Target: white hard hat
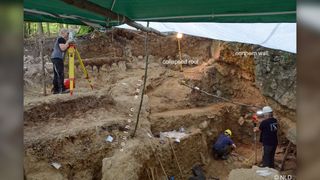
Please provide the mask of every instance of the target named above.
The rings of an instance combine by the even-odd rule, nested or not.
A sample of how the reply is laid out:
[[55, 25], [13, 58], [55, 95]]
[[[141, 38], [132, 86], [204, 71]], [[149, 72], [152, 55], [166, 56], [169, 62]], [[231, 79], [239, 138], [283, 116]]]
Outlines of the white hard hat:
[[265, 106], [265, 108], [264, 106], [262, 110], [263, 114], [268, 113], [269, 113], [273, 112], [272, 108], [269, 106]]

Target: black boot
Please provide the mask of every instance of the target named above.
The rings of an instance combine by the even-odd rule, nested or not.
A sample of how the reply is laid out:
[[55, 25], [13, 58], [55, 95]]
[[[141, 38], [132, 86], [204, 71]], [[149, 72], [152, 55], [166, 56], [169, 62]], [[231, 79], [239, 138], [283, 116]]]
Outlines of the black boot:
[[70, 93], [70, 90], [68, 89], [61, 89], [59, 92], [59, 94], [63, 94]]
[[51, 90], [51, 93], [54, 94], [58, 94], [60, 92], [58, 90], [53, 87]]

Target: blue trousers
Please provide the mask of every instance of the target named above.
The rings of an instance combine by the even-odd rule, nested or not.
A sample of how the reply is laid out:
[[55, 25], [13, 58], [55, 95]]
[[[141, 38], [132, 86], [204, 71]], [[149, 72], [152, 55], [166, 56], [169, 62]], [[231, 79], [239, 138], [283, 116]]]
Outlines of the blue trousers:
[[277, 146], [278, 145], [272, 146], [264, 145], [263, 148], [263, 166], [265, 167], [274, 168], [274, 158]]
[[225, 147], [221, 149], [217, 149], [213, 148], [214, 152], [218, 157], [227, 156], [229, 155], [231, 151], [231, 147], [229, 146], [225, 146]]

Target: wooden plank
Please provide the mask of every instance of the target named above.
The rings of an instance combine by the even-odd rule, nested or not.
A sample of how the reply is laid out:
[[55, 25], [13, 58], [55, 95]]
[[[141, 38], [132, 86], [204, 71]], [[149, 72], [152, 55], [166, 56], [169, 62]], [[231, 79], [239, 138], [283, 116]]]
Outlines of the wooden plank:
[[289, 142], [286, 149], [283, 159], [281, 163], [280, 170], [283, 171], [284, 169], [285, 162], [286, 160], [291, 147], [292, 143], [290, 140]]

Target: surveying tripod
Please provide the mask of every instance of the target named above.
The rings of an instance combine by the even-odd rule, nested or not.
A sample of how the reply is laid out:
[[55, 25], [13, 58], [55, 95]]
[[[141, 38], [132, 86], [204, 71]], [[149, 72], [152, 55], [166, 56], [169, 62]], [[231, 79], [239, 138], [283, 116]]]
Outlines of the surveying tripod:
[[85, 67], [78, 51], [75, 46], [75, 44], [71, 43], [73, 44], [70, 44], [67, 50], [65, 58], [68, 57], [69, 63], [69, 77], [70, 91], [70, 95], [74, 94], [73, 93], [75, 76], [74, 61], [75, 63], [75, 55], [76, 55], [82, 70], [84, 74], [86, 79], [87, 79], [89, 84], [92, 90], [93, 88], [93, 86], [90, 79], [87, 71]]

